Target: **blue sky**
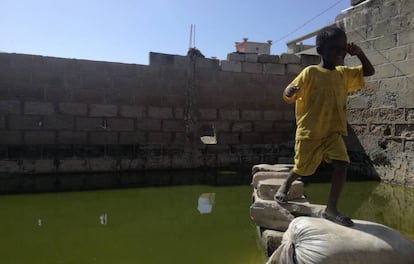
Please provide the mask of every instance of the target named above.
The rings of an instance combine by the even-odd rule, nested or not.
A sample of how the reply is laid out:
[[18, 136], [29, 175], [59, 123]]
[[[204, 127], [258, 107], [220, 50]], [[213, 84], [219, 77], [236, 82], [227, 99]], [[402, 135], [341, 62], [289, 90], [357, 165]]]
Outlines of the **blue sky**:
[[203, 1], [197, 0], [52, 0], [0, 0], [0, 52], [33, 54], [60, 57], [143, 64], [148, 64], [148, 55], [150, 51], [170, 54], [185, 55], [190, 45], [190, 24], [196, 24], [195, 45], [206, 57], [215, 57], [225, 60], [228, 53], [235, 51], [234, 43], [246, 37], [251, 41], [262, 42], [273, 40], [272, 54], [280, 54], [286, 51], [286, 42], [334, 22], [336, 15], [350, 6], [350, 0], [257, 0], [253, 1], [217, 0]]

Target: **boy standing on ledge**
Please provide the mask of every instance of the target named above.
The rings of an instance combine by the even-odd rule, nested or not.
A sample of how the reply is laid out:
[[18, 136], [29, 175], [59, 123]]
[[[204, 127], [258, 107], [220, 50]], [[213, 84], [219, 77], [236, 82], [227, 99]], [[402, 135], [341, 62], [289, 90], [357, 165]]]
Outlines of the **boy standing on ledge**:
[[[348, 93], [355, 91], [365, 86], [364, 77], [373, 75], [375, 71], [372, 65], [359, 46], [352, 43], [347, 43], [347, 38], [345, 32], [338, 28], [325, 28], [319, 32], [316, 38], [316, 49], [322, 59], [320, 64], [306, 67], [288, 86], [284, 91], [283, 98], [288, 103], [296, 102], [296, 122], [297, 126], [295, 144], [295, 164], [288, 177], [280, 187], [273, 198], [280, 203], [288, 202], [287, 194], [291, 185], [298, 177], [312, 175], [323, 160], [332, 163], [334, 168], [331, 183], [331, 187], [327, 206], [323, 214], [324, 218], [345, 226], [353, 226], [351, 218], [340, 213], [336, 207], [346, 178], [348, 166], [350, 162], [344, 141], [342, 137], [347, 135], [346, 106]], [[357, 56], [362, 65], [355, 67], [342, 66], [347, 53]]]

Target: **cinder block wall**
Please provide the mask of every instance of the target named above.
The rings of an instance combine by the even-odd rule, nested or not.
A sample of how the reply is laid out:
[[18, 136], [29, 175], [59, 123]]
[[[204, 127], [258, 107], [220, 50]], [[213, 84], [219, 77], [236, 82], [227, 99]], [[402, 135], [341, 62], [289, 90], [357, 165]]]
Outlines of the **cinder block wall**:
[[[414, 186], [414, 22], [414, 1], [406, 0], [370, 0], [365, 2], [336, 19], [344, 20], [349, 41], [355, 42], [362, 47], [376, 68], [376, 74], [368, 80], [367, 88], [351, 96], [348, 102], [349, 114], [348, 119], [354, 132], [358, 137], [360, 144], [353, 144], [354, 149], [361, 147], [367, 152], [381, 178], [385, 181], [394, 183]], [[348, 58], [347, 64], [351, 65], [359, 62], [354, 58]]]
[[[281, 98], [282, 90], [303, 67], [319, 59], [311, 56], [276, 55], [230, 54], [228, 60], [224, 61], [192, 57], [150, 53], [150, 66], [59, 58], [19, 54], [0, 53], [0, 172], [9, 177], [10, 173], [19, 174], [120, 171], [183, 168], [237, 167], [244, 166], [248, 167], [261, 162], [273, 163], [291, 161], [293, 154], [293, 143], [295, 127], [293, 105], [286, 105]], [[217, 136], [217, 145], [205, 145], [200, 142], [200, 135]]]

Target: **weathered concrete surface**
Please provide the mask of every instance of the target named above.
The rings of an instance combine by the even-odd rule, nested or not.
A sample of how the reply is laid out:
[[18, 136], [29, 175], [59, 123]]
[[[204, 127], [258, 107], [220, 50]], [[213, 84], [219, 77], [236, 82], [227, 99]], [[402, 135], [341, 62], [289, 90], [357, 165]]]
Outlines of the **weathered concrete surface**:
[[290, 223], [294, 218], [296, 216], [306, 216], [321, 217], [322, 213], [326, 207], [322, 205], [311, 204], [304, 199], [300, 199], [289, 202], [285, 204], [280, 204], [275, 201], [261, 199], [257, 194], [256, 190], [254, 190], [253, 197], [253, 203], [250, 208], [250, 214], [252, 219], [258, 226], [262, 227], [276, 230], [281, 231], [285, 231]]
[[256, 189], [260, 181], [270, 179], [285, 179], [287, 178], [289, 174], [288, 172], [280, 171], [259, 171], [254, 174], [252, 178], [252, 182], [251, 185]]
[[[412, 14], [414, 10], [414, 5], [412, 1], [404, 0], [373, 0], [369, 1], [352, 1], [364, 3], [337, 17], [337, 20], [344, 22], [349, 42], [353, 42], [362, 47], [367, 56], [373, 64], [376, 70], [375, 75], [367, 79], [366, 87], [360, 91], [350, 96], [348, 102], [348, 121], [357, 140], [348, 145], [348, 150], [367, 154], [371, 163], [383, 181], [410, 186], [414, 186], [414, 135], [414, 83], [413, 79], [414, 65], [414, 23], [412, 23]], [[348, 56], [345, 61], [345, 65], [355, 65], [360, 63], [357, 58]]]
[[[268, 200], [274, 200], [274, 196], [276, 193], [278, 189], [282, 184], [284, 180], [285, 179], [268, 179], [264, 180], [260, 180], [258, 183], [257, 188], [257, 194], [261, 199]], [[288, 193], [288, 199], [291, 200], [295, 200], [300, 199], [304, 197], [304, 183], [300, 181], [294, 181], [291, 186]]]

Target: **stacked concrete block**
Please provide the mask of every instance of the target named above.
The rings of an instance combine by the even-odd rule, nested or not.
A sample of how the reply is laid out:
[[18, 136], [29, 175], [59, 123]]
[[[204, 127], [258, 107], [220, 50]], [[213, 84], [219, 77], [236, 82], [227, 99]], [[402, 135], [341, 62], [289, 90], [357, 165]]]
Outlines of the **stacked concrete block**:
[[[375, 75], [367, 79], [365, 88], [349, 97], [348, 106], [348, 121], [357, 139], [369, 158], [379, 176], [383, 181], [410, 186], [414, 186], [414, 167], [408, 165], [414, 163], [414, 156], [411, 148], [414, 139], [412, 135], [414, 120], [409, 117], [414, 108], [414, 84], [412, 76], [414, 69], [413, 43], [414, 39], [414, 24], [409, 21], [414, 9], [413, 1], [399, 0], [389, 0], [383, 1], [373, 0], [371, 1], [350, 1], [354, 3], [362, 3], [336, 18], [345, 21], [348, 42], [353, 42], [362, 47], [367, 56], [371, 61], [376, 71]], [[351, 66], [361, 64], [357, 58], [348, 56], [344, 62]], [[356, 150], [356, 144], [347, 147], [351, 150]]]
[[253, 189], [252, 202], [250, 209], [250, 214], [251, 218], [255, 223], [259, 231], [258, 233], [269, 257], [273, 252], [280, 245], [282, 237], [284, 233], [293, 219], [298, 216], [305, 216], [320, 217], [326, 206], [311, 204], [307, 201], [304, 195], [304, 184], [300, 181], [294, 181], [289, 191], [288, 196], [289, 202], [285, 203], [279, 203], [274, 200], [274, 196], [280, 186], [286, 178], [293, 165], [287, 164], [277, 164], [273, 165], [267, 164], [259, 164], [252, 167], [252, 185]]
[[307, 55], [302, 57], [294, 54], [271, 55], [265, 54], [258, 55], [257, 53], [239, 53], [235, 52], [227, 54], [227, 60], [221, 61], [221, 70], [224, 71], [248, 73], [279, 75], [292, 75], [297, 74], [305, 67], [318, 61], [319, 61], [319, 56]]

